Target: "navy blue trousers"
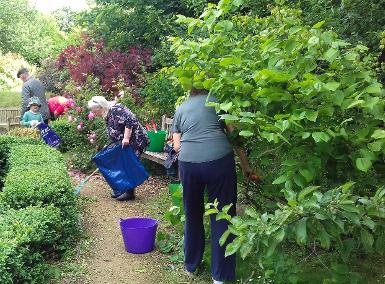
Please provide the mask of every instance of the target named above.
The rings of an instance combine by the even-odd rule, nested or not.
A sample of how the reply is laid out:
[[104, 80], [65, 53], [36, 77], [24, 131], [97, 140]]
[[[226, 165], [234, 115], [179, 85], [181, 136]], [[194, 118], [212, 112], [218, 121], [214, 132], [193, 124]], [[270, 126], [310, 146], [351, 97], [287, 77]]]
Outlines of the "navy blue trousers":
[[[205, 238], [203, 221], [204, 209], [204, 191], [207, 186], [208, 192], [209, 202], [214, 202], [216, 198], [219, 203], [219, 209], [229, 204], [234, 204], [228, 213], [234, 216], [236, 211], [237, 189], [236, 173], [235, 166], [234, 155], [231, 154], [223, 158], [211, 162], [197, 163], [179, 162], [181, 179], [183, 186], [183, 199], [186, 217], [184, 243], [185, 241], [185, 262], [186, 270], [190, 272], [194, 272], [202, 261], [205, 247]], [[225, 257], [225, 246], [221, 247], [219, 244], [219, 240], [228, 227], [228, 222], [224, 220], [216, 221], [216, 215], [211, 215], [211, 266], [213, 279], [219, 281], [231, 281], [235, 280], [235, 270], [236, 262], [235, 255]], [[227, 244], [234, 238], [230, 237]]]

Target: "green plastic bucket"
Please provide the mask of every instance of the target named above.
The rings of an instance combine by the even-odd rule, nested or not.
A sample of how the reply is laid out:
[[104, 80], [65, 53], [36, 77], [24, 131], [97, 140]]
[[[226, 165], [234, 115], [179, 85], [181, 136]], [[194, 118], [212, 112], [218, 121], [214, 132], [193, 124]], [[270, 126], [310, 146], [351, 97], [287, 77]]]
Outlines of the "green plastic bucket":
[[147, 131], [150, 141], [150, 145], [148, 146], [147, 150], [151, 152], [163, 152], [164, 147], [166, 139], [167, 133], [166, 131], [156, 131], [158, 132], [152, 131]]
[[179, 184], [169, 184], [168, 187], [169, 191], [171, 195], [173, 205], [176, 206], [181, 207], [183, 206], [182, 201], [182, 185], [178, 183]]

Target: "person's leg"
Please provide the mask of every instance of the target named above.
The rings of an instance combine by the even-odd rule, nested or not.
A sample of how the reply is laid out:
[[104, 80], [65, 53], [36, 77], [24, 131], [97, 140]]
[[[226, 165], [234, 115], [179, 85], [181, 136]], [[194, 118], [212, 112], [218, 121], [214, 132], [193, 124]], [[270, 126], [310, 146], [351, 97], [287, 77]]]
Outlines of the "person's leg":
[[[237, 186], [235, 164], [233, 154], [226, 157], [208, 164], [205, 170], [207, 173], [206, 177], [209, 196], [209, 201], [213, 203], [216, 198], [218, 200], [220, 209], [229, 204], [233, 204], [229, 212], [230, 215], [235, 216], [237, 195]], [[211, 215], [211, 241], [212, 257], [211, 261], [212, 265], [212, 275], [214, 280], [221, 281], [235, 281], [235, 273], [236, 259], [235, 255], [225, 257], [226, 245], [233, 240], [233, 236], [229, 237], [227, 242], [222, 248], [219, 244], [219, 241], [224, 232], [228, 229], [229, 222], [224, 220], [216, 221], [216, 215]]]
[[183, 201], [186, 219], [185, 224], [184, 244], [185, 260], [185, 267], [188, 272], [195, 272], [198, 267], [202, 262], [205, 244], [203, 219], [204, 207], [204, 184], [200, 181], [199, 164], [187, 163], [180, 162], [180, 172], [183, 188]]

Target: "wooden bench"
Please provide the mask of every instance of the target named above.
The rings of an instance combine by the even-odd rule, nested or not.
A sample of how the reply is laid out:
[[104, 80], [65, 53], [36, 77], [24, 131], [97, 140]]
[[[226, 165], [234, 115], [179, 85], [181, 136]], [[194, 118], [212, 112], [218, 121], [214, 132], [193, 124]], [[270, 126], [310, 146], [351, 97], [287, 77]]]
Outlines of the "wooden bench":
[[[142, 158], [147, 159], [156, 163], [163, 165], [167, 158], [167, 153], [163, 152], [152, 152], [146, 151], [142, 154]], [[167, 132], [166, 140], [172, 138], [172, 129], [173, 119], [164, 116], [163, 115], [162, 120], [161, 130]]]
[[14, 126], [19, 126], [20, 124], [20, 109], [18, 108], [3, 108], [1, 109], [0, 110], [0, 128], [5, 128], [7, 132], [8, 131]]

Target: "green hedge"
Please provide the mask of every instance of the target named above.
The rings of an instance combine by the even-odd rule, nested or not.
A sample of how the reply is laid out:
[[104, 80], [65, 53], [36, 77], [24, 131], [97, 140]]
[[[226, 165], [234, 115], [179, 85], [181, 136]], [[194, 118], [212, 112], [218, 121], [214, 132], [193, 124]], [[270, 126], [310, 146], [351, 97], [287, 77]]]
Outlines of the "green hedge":
[[0, 136], [0, 158], [4, 181], [4, 186], [0, 194], [0, 283], [43, 283], [48, 280], [46, 261], [53, 255], [59, 255], [64, 252], [78, 235], [78, 227], [79, 217], [76, 198], [62, 155], [56, 150], [48, 147], [33, 139], [26, 139], [7, 136]]
[[59, 137], [61, 137], [61, 144], [58, 149], [62, 152], [66, 152], [86, 143], [87, 143], [85, 136], [78, 132], [75, 126], [67, 121], [63, 119], [53, 121], [50, 125], [50, 127], [56, 132]]
[[46, 260], [50, 251], [54, 248], [59, 239], [62, 226], [60, 214], [60, 209], [50, 206], [48, 207], [30, 207], [19, 210], [10, 209], [0, 216], [0, 283], [4, 284], [19, 283], [44, 283], [48, 277], [47, 272]]

